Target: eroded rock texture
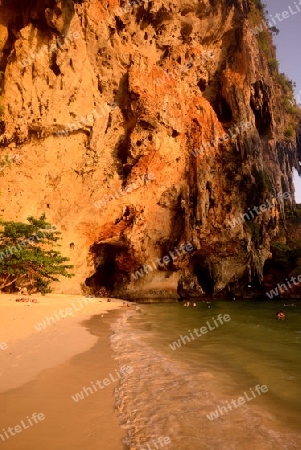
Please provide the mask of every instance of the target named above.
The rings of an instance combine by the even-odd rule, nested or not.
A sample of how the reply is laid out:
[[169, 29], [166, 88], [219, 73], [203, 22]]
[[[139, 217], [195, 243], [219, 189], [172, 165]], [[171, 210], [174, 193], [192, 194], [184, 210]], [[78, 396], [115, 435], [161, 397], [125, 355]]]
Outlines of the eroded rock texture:
[[[286, 201], [294, 207], [292, 177], [292, 167], [299, 167], [296, 145], [282, 136], [288, 119], [276, 100], [277, 90], [247, 18], [250, 5], [248, 0], [138, 1], [131, 7], [117, 1], [25, 0], [2, 0], [0, 32], [1, 70], [5, 73], [3, 91], [5, 110], [1, 132], [1, 155], [18, 153], [21, 159], [9, 170], [2, 171], [0, 203], [1, 215], [7, 220], [25, 220], [27, 216], [46, 212], [47, 218], [63, 232], [62, 252], [75, 266], [76, 277], [54, 286], [57, 292], [80, 293], [82, 282], [96, 290], [104, 286], [116, 296], [141, 297], [162, 297], [241, 294], [261, 282], [263, 266], [270, 255], [270, 240], [277, 232], [279, 216], [284, 214], [284, 198], [253, 220], [233, 226], [234, 220], [280, 193], [288, 192], [291, 198]], [[187, 242], [195, 248], [160, 267], [156, 261]], [[135, 279], [133, 275], [144, 264], [153, 265]], [[206, 147], [196, 158], [191, 152], [202, 144]], [[234, 137], [222, 139], [229, 127]]]

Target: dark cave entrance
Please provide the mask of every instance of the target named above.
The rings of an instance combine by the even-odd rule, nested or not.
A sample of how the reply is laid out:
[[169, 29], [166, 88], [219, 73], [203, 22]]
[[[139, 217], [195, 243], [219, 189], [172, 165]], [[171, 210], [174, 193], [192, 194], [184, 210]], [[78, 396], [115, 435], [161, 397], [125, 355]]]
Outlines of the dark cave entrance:
[[[214, 94], [211, 89], [207, 90], [205, 83], [201, 80], [199, 80], [198, 85], [205, 98], [209, 101], [217, 116], [219, 121], [223, 124], [230, 124], [233, 119], [233, 113], [231, 107], [227, 101], [222, 95], [218, 94]], [[219, 89], [221, 88], [216, 87]]]
[[199, 284], [203, 290], [207, 295], [212, 295], [214, 292], [214, 281], [210, 273], [210, 271], [207, 263], [206, 262], [205, 257], [201, 255], [196, 255], [192, 258], [193, 270], [193, 271], [197, 278]]
[[114, 288], [114, 283], [116, 279], [116, 273], [117, 269], [116, 264], [116, 258], [117, 254], [121, 251], [122, 248], [107, 244], [96, 244], [91, 247], [90, 251], [93, 257], [96, 271], [93, 275], [85, 280], [85, 284], [95, 293], [101, 289], [101, 288], [105, 288], [107, 291], [112, 292]]
[[232, 111], [230, 106], [227, 102], [225, 98], [222, 97], [221, 96], [213, 106], [218, 118], [221, 123], [227, 123], [232, 121], [233, 116]]
[[250, 99], [250, 105], [254, 113], [255, 117], [255, 124], [261, 138], [267, 136], [271, 134], [272, 120], [270, 109], [270, 103], [271, 95], [270, 88], [261, 81], [258, 81], [253, 84], [254, 92]]

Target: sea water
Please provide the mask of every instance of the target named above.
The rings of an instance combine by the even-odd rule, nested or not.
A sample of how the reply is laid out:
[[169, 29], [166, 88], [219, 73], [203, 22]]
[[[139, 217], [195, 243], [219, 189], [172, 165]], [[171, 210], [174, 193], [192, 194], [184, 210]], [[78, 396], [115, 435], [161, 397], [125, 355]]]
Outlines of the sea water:
[[[301, 303], [294, 307], [283, 307], [283, 301], [257, 302], [220, 302], [198, 303], [196, 308], [184, 307], [183, 303], [139, 305], [139, 311], [127, 311], [113, 326], [111, 340], [114, 356], [120, 365], [131, 365], [134, 371], [122, 379], [115, 391], [117, 411], [128, 436], [124, 441], [125, 448], [133, 450], [140, 449], [155, 450], [159, 449], [190, 450], [286, 450], [301, 449], [301, 359], [300, 355], [301, 341]], [[172, 344], [180, 339], [180, 335], [191, 337], [181, 342], [180, 348], [172, 349]], [[206, 326], [208, 332], [197, 338], [193, 330]], [[286, 318], [282, 321], [277, 320], [276, 311], [280, 309], [285, 312]], [[160, 437], [168, 437], [171, 441], [168, 445], [157, 442]], [[216, 318], [228, 314], [231, 319], [227, 322]], [[244, 396], [245, 402], [239, 406], [236, 400]], [[263, 393], [258, 386], [267, 386]], [[215, 419], [210, 413], [219, 412]], [[232, 410], [225, 406], [232, 405]]]

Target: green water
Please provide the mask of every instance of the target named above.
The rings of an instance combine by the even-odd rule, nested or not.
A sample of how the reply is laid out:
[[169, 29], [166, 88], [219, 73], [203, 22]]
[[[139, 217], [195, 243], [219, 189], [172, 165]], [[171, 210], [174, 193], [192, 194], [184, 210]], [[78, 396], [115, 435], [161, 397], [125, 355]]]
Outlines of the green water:
[[[250, 302], [211, 302], [210, 309], [206, 303], [198, 303], [196, 308], [188, 308], [180, 304], [159, 304], [141, 305], [141, 312], [123, 322], [116, 331], [115, 339], [118, 344], [115, 348], [117, 356], [126, 350], [131, 354], [126, 362], [136, 367], [132, 380], [128, 380], [120, 389], [118, 396], [123, 399], [125, 389], [127, 401], [131, 406], [131, 410], [123, 403], [125, 420], [132, 429], [132, 435], [128, 441], [128, 445], [142, 444], [150, 434], [154, 440], [160, 429], [161, 435], [170, 436], [173, 443], [170, 448], [180, 449], [250, 449], [254, 450], [279, 449], [301, 449], [300, 413], [301, 409], [301, 359], [300, 355], [301, 335], [301, 306], [298, 302], [296, 307], [284, 307], [282, 302]], [[206, 415], [217, 408], [254, 390], [256, 385], [267, 385], [268, 391], [257, 395], [243, 405], [211, 422]], [[207, 321], [213, 329], [200, 337], [190, 338], [193, 330], [206, 326]], [[189, 336], [191, 341], [174, 350], [169, 345], [179, 339], [181, 334]], [[214, 323], [219, 314], [231, 316], [231, 320], [216, 327]], [[275, 312], [280, 309], [286, 313], [285, 321], [277, 321]], [[151, 420], [153, 428], [144, 424]], [[140, 412], [133, 415], [135, 409]]]

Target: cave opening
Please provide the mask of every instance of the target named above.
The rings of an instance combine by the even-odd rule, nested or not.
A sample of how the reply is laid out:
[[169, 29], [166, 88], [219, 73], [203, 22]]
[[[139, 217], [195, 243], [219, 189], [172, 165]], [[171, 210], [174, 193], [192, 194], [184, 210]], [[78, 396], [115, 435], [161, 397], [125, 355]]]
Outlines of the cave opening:
[[269, 87], [263, 84], [262, 81], [258, 81], [253, 84], [254, 92], [250, 99], [250, 105], [253, 111], [255, 118], [255, 124], [259, 134], [261, 138], [266, 136], [271, 135], [272, 119], [270, 109], [270, 96], [271, 96]]
[[[208, 100], [215, 112], [217, 116], [219, 121], [223, 124], [228, 124], [232, 122], [233, 118], [233, 113], [231, 107], [227, 101], [220, 93], [216, 93], [214, 89], [207, 90], [207, 81], [200, 79], [198, 83], [199, 89], [203, 92], [203, 96]], [[220, 90], [220, 87], [216, 86], [216, 89]]]
[[112, 292], [114, 287], [114, 283], [116, 275], [116, 255], [120, 252], [120, 248], [107, 244], [96, 244], [91, 247], [90, 251], [93, 256], [95, 268], [95, 273], [90, 277], [85, 280], [85, 285], [91, 288], [94, 293], [98, 292], [101, 288], [105, 288], [107, 291]]
[[255, 117], [255, 125], [257, 129], [260, 136], [261, 137], [263, 137], [270, 134], [271, 124], [271, 116], [269, 110], [269, 106], [267, 102], [263, 102], [263, 105], [261, 110], [254, 107], [252, 103], [251, 104]]
[[212, 295], [214, 292], [214, 281], [210, 273], [210, 271], [208, 265], [205, 260], [205, 257], [200, 255], [196, 255], [192, 258], [193, 270], [193, 271], [197, 278], [199, 284], [203, 290], [207, 295]]
[[232, 111], [230, 106], [227, 102], [225, 98], [221, 97], [213, 107], [216, 113], [218, 118], [221, 123], [227, 123], [232, 121], [233, 116]]
[[51, 63], [50, 68], [56, 76], [59, 76], [61, 73], [60, 67], [58, 66], [57, 61], [57, 54], [55, 53], [53, 53], [51, 57]]
[[207, 84], [206, 80], [202, 78], [201, 77], [199, 81], [198, 81], [197, 85], [202, 93], [203, 92], [206, 90]]

